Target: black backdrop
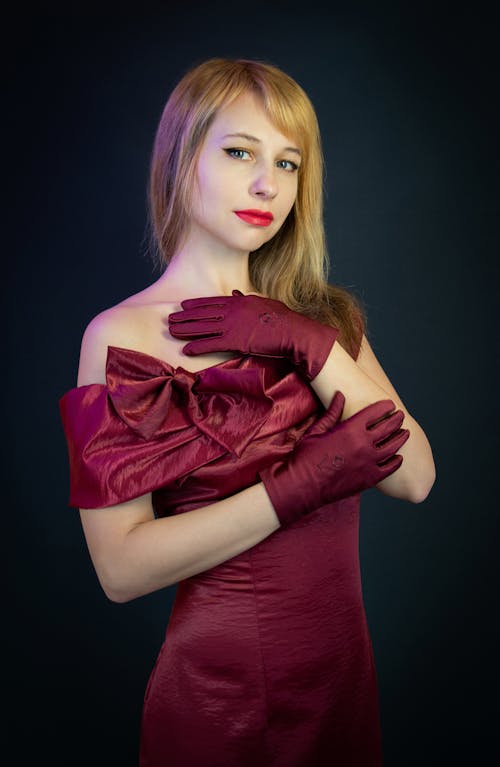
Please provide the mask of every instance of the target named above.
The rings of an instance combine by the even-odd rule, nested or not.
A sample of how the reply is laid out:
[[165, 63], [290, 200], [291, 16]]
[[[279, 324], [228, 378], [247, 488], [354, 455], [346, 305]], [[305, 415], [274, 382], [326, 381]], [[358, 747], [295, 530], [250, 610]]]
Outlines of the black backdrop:
[[8, 682], [9, 724], [5, 746], [15, 748], [11, 765], [31, 764], [30, 752], [53, 765], [135, 765], [143, 691], [163, 637], [175, 587], [121, 606], [105, 600], [91, 565], [77, 513], [67, 507], [68, 481], [66, 448], [58, 414], [58, 398], [75, 383], [81, 334], [93, 315], [156, 279], [144, 243], [147, 169], [154, 131], [169, 90], [190, 64], [215, 55], [261, 57], [282, 67], [302, 84], [316, 105], [328, 164], [326, 218], [333, 280], [352, 288], [366, 303], [371, 343], [404, 401], [426, 430], [435, 454], [438, 478], [428, 501], [417, 507], [369, 492], [364, 495], [360, 542], [365, 600], [378, 669], [386, 767], [452, 764], [461, 757], [470, 764], [484, 764], [495, 724], [497, 651], [496, 612], [496, 381], [492, 365], [496, 351], [495, 314], [498, 244], [498, 121], [493, 21], [477, 3], [472, 12], [434, 4], [354, 5], [323, 10], [314, 2], [197, 3], [186, 1], [175, 8], [166, 3], [137, 4], [137, 9], [18, 11], [4, 28], [7, 77], [4, 162], [9, 171], [3, 261], [5, 366], [3, 376], [4, 560], [10, 566], [4, 600], [4, 665]]

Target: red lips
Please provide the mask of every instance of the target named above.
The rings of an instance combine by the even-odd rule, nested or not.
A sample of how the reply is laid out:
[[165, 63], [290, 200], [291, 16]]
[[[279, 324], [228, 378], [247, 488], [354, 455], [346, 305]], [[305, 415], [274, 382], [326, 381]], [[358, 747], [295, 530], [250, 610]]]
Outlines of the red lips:
[[253, 209], [234, 211], [237, 216], [248, 224], [259, 226], [267, 226], [271, 224], [274, 218], [273, 214], [270, 212]]

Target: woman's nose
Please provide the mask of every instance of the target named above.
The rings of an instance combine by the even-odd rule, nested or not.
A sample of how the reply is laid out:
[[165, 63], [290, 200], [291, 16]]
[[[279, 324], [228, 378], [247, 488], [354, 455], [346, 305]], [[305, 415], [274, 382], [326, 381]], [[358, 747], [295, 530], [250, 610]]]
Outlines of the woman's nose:
[[278, 186], [274, 167], [261, 167], [253, 180], [251, 186], [251, 193], [264, 199], [273, 198], [278, 194]]

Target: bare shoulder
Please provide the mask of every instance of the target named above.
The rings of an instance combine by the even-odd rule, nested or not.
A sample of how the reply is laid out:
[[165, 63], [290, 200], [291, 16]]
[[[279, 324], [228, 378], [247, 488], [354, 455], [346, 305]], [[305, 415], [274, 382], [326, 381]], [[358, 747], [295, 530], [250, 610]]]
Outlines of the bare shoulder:
[[108, 347], [113, 346], [129, 348], [141, 348], [143, 343], [144, 329], [147, 325], [144, 308], [132, 303], [123, 302], [101, 312], [90, 321], [83, 334], [81, 345], [77, 385], [81, 386], [96, 383], [105, 383], [106, 379], [105, 375]]

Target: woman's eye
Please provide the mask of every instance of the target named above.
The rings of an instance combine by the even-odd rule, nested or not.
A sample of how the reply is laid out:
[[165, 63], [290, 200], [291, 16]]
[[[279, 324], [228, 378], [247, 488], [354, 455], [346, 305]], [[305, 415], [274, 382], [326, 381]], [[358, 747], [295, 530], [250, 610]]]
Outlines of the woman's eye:
[[298, 170], [298, 165], [292, 161], [288, 160], [281, 160], [277, 163], [278, 167], [279, 167], [290, 172], [294, 172]]
[[246, 150], [234, 148], [229, 148], [224, 150], [228, 155], [236, 159], [240, 159], [245, 160], [250, 156], [250, 153]]

